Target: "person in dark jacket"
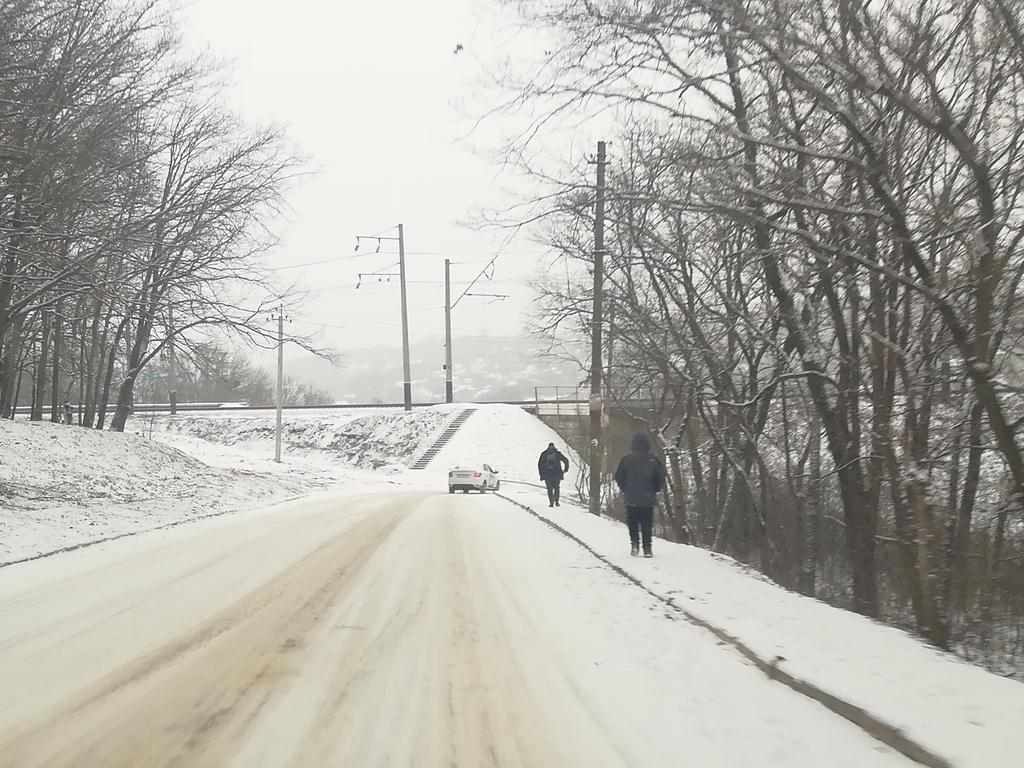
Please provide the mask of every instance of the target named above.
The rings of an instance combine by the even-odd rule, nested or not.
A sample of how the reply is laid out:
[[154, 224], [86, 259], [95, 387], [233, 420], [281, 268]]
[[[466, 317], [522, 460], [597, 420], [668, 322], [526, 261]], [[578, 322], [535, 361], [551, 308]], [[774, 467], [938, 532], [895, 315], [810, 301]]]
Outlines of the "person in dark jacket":
[[624, 498], [631, 545], [631, 555], [638, 556], [642, 537], [644, 557], [652, 557], [652, 540], [653, 516], [657, 495], [665, 485], [665, 469], [661, 462], [651, 452], [651, 444], [648, 436], [638, 432], [632, 439], [631, 452], [622, 458], [614, 475], [615, 480]]
[[570, 465], [569, 461], [556, 447], [554, 443], [549, 443], [548, 447], [541, 453], [538, 462], [538, 471], [540, 478], [546, 485], [550, 507], [559, 506], [560, 494], [560, 484]]

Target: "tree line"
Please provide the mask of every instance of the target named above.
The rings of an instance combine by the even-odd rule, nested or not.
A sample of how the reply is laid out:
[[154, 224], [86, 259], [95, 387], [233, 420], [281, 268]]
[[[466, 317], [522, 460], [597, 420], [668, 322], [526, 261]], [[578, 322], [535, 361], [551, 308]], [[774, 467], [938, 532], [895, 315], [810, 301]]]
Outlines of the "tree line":
[[169, 6], [161, 0], [0, 0], [0, 414], [11, 417], [18, 403], [31, 404], [31, 419], [58, 418], [59, 405], [68, 399], [81, 404], [84, 426], [122, 430], [131, 411], [137, 384], [148, 364], [169, 352], [184, 356], [209, 342], [212, 331], [228, 331], [265, 346], [275, 342], [267, 316], [275, 295], [257, 258], [274, 242], [266, 224], [281, 206], [283, 192], [300, 167], [279, 129], [248, 127], [222, 106], [220, 70], [201, 56], [189, 55], [179, 38]]
[[[177, 355], [173, 361], [169, 354], [160, 355], [146, 366], [140, 374], [135, 387], [136, 403], [165, 403], [169, 392], [174, 391], [180, 403], [242, 403], [254, 406], [269, 406], [276, 402], [275, 381], [267, 370], [254, 364], [247, 355], [215, 340], [192, 344], [185, 355]], [[282, 401], [284, 405], [328, 405], [336, 402], [333, 395], [312, 385], [285, 376], [282, 383]]]
[[[546, 104], [534, 134], [555, 114], [612, 111], [618, 123], [608, 174], [605, 353], [611, 399], [648, 399], [655, 410], [641, 415], [660, 438], [672, 482], [662, 521], [668, 534], [742, 559], [786, 586], [916, 630], [936, 644], [1024, 669], [1024, 492], [1021, 281], [1024, 276], [1024, 28], [1017, 0], [803, 3], [775, 0], [545, 0], [514, 3], [534, 29], [545, 29], [555, 42], [527, 81], [514, 82], [510, 106]], [[538, 212], [545, 243], [571, 266], [562, 278], [545, 280], [538, 326], [547, 334], [580, 337], [590, 333], [594, 169], [583, 166], [549, 185]]]

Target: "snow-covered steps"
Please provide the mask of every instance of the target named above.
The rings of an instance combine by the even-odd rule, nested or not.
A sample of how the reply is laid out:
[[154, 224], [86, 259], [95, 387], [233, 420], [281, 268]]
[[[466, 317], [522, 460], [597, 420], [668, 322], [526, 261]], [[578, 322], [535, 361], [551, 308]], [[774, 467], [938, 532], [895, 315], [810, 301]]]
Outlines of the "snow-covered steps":
[[439, 437], [415, 462], [411, 468], [415, 470], [421, 470], [426, 469], [429, 464], [448, 443], [452, 439], [459, 429], [475, 412], [476, 408], [468, 408], [461, 411], [445, 429]]

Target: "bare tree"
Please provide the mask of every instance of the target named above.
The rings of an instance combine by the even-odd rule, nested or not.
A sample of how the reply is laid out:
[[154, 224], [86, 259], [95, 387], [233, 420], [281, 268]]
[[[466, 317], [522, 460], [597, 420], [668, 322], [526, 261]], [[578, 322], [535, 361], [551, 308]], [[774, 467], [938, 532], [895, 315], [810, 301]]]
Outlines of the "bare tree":
[[[528, 141], [560, 114], [626, 104], [610, 206], [615, 253], [609, 258], [619, 380], [640, 392], [647, 377], [672, 395], [663, 415], [668, 445], [685, 445], [699, 539], [710, 523], [710, 544], [756, 562], [775, 579], [846, 603], [840, 579], [849, 579], [850, 605], [869, 616], [905, 599], [920, 632], [942, 647], [954, 644], [955, 623], [974, 610], [985, 627], [993, 622], [992, 602], [1005, 593], [1006, 547], [1015, 521], [1023, 521], [1021, 449], [1016, 435], [1024, 410], [1015, 376], [1024, 260], [1021, 211], [1021, 7], [997, 0], [953, 7], [939, 3], [824, 6], [720, 1], [645, 2], [518, 2], [531, 24], [546, 24], [561, 40], [523, 81], [512, 81], [508, 107], [533, 102], [547, 106], [522, 137]], [[560, 181], [528, 167], [548, 189], [530, 216], [550, 221], [551, 244], [584, 270], [588, 267], [589, 195], [582, 174]], [[551, 291], [545, 296], [546, 325], [567, 331], [588, 321], [586, 290]], [[971, 549], [984, 546], [984, 572], [971, 567]], [[1007, 489], [994, 480], [1004, 466]]]

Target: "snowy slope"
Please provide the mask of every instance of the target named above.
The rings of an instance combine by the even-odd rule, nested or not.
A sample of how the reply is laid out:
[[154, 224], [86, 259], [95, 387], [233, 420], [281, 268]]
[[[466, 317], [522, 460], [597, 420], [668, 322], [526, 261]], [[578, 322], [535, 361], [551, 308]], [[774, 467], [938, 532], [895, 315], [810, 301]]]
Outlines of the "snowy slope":
[[440, 477], [444, 475], [449, 467], [459, 464], [487, 463], [499, 470], [504, 485], [526, 483], [533, 485], [538, 484], [537, 461], [540, 454], [551, 441], [570, 459], [570, 469], [565, 482], [572, 486], [580, 460], [571, 447], [556, 433], [539, 420], [529, 415], [520, 407], [508, 405], [486, 405], [482, 406], [464, 406], [476, 408], [474, 415], [468, 419], [445, 448], [435, 458], [426, 472]]
[[245, 509], [328, 486], [350, 493], [395, 488], [396, 484], [437, 486], [435, 480], [407, 473], [407, 465], [427, 448], [460, 408], [443, 406], [406, 413], [397, 409], [292, 411], [285, 414], [282, 463], [273, 462], [275, 414], [271, 411], [138, 416], [130, 421], [125, 435], [45, 422], [0, 421], [0, 564], [87, 543], [161, 527], [204, 516]]
[[[0, 420], [0, 564], [217, 514], [250, 509], [329, 486], [354, 494], [395, 486], [395, 476], [405, 470], [399, 464], [416, 451], [418, 435], [425, 432], [429, 441], [435, 423], [442, 425], [447, 417], [437, 414], [422, 421], [373, 415], [352, 440], [358, 463], [381, 467], [379, 473], [359, 468], [342, 460], [330, 447], [344, 425], [335, 421], [325, 424], [323, 413], [291, 432], [307, 444], [285, 452], [282, 464], [273, 463], [273, 440], [264, 427], [274, 416], [263, 414], [258, 419], [207, 417], [186, 417], [185, 424], [212, 439], [203, 439], [185, 430], [167, 430], [160, 417], [132, 419], [126, 434], [42, 422]], [[316, 451], [308, 447], [318, 434], [328, 450]]]
[[[284, 412], [282, 422], [282, 443], [284, 453], [295, 458], [322, 460], [368, 469], [399, 468], [409, 463], [424, 450], [442, 430], [457, 409], [450, 406], [439, 406], [407, 412], [399, 409], [321, 409]], [[166, 442], [177, 443], [181, 437], [195, 438], [208, 444], [217, 444], [263, 455], [272, 454], [277, 416], [271, 411], [241, 413], [185, 414], [143, 417], [133, 422], [132, 428]]]
[[305, 485], [290, 478], [267, 478], [237, 470], [217, 469], [168, 446], [133, 435], [97, 431], [49, 423], [2, 420], [0, 424], [0, 564], [89, 541], [147, 529], [192, 518], [279, 499], [301, 492]]

